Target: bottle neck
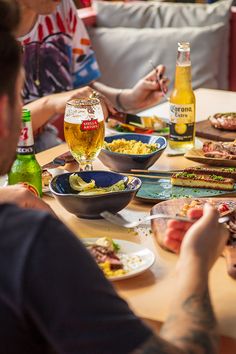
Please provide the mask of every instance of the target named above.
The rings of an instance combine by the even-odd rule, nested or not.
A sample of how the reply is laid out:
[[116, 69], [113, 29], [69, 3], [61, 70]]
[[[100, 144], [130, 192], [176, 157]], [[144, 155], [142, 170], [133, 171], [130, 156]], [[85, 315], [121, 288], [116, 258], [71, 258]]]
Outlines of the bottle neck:
[[179, 50], [178, 52], [176, 65], [175, 80], [175, 88], [182, 89], [192, 89], [191, 69], [190, 50]]
[[16, 155], [17, 159], [20, 160], [28, 160], [35, 159], [35, 155], [34, 150], [25, 150], [28, 148], [17, 148]]
[[22, 121], [21, 133], [20, 136], [17, 147], [17, 154], [22, 155], [33, 155], [34, 153], [34, 141], [32, 127], [31, 121], [30, 120], [28, 121]]
[[182, 89], [191, 89], [192, 91], [191, 69], [191, 65], [185, 66], [176, 65], [175, 80], [175, 88]]

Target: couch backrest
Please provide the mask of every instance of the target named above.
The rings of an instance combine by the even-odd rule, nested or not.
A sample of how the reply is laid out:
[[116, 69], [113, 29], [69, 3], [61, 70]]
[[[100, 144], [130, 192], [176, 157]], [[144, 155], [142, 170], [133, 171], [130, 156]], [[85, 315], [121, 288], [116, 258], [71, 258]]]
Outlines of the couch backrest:
[[229, 89], [233, 91], [236, 91], [236, 7], [232, 7], [231, 10], [230, 29], [230, 33], [229, 52], [229, 68], [228, 72], [229, 84]]
[[89, 30], [102, 72], [102, 83], [119, 87], [130, 86], [136, 81], [137, 77], [141, 77], [151, 69], [148, 63], [150, 58], [157, 64], [161, 62], [167, 65], [168, 76], [173, 79], [177, 44], [178, 40], [189, 40], [192, 44], [193, 82], [194, 88], [201, 87], [228, 89], [228, 64], [229, 22], [231, 1], [226, 0], [213, 4], [184, 4], [139, 2], [135, 3], [120, 3], [98, 2], [96, 6], [96, 14], [97, 27]]

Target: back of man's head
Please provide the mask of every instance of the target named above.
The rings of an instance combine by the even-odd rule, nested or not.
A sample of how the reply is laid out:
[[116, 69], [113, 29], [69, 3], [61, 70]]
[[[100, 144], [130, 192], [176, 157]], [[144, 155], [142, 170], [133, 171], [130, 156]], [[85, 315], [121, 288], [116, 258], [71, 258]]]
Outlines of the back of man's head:
[[12, 102], [14, 98], [15, 88], [15, 83], [19, 72], [21, 61], [20, 47], [14, 37], [13, 32], [17, 27], [19, 23], [20, 19], [20, 11], [16, 0], [0, 0], [0, 96], [7, 94]]

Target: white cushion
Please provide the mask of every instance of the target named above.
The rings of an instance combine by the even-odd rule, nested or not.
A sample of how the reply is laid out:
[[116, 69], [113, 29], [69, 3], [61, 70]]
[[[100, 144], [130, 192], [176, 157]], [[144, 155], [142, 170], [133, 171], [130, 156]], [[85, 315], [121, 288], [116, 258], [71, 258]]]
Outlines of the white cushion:
[[184, 27], [191, 26], [196, 27], [207, 26], [221, 22], [228, 25], [232, 0], [224, 0], [211, 4], [174, 3], [152, 2], [130, 2], [132, 3], [117, 2], [99, 1], [94, 3], [97, 15], [96, 16], [96, 22], [98, 27], [118, 27], [141, 28], [147, 27], [150, 28], [177, 27]]
[[178, 41], [189, 41], [191, 45], [193, 88], [203, 87], [212, 88], [218, 88], [219, 77], [220, 73], [220, 61], [222, 53], [222, 49], [219, 43], [222, 43], [224, 34], [224, 24], [216, 24], [216, 25], [201, 27], [184, 27], [179, 30], [175, 28], [163, 28], [159, 29], [147, 28], [142, 29], [126, 28], [90, 28], [90, 35], [97, 57], [100, 68], [102, 73], [101, 82], [118, 88], [131, 87], [135, 84], [138, 79], [142, 77], [151, 70], [149, 60], [151, 59], [154, 64], [164, 63], [166, 65], [168, 77], [171, 79], [170, 90], [173, 86]]
[[[232, 0], [225, 0], [210, 4], [175, 3], [151, 2], [131, 2], [131, 3], [98, 1], [95, 5], [97, 13], [97, 27], [107, 27], [108, 33], [106, 39], [112, 34], [114, 38], [119, 38], [119, 42], [110, 43], [114, 51], [118, 45], [122, 52], [127, 53], [126, 38], [129, 42], [131, 39], [126, 37], [132, 33], [132, 39], [136, 35], [128, 30], [128, 28], [155, 28], [162, 29], [160, 33], [164, 40], [164, 42], [160, 36], [156, 39], [164, 44], [158, 47], [158, 53], [155, 52], [157, 47], [152, 34], [150, 40], [153, 44], [153, 49], [150, 51], [149, 39], [147, 35], [148, 32], [144, 32], [147, 40], [142, 42], [143, 50], [158, 59], [156, 62], [167, 65], [167, 73], [173, 82], [173, 71], [169, 71], [175, 64], [176, 56], [177, 38], [184, 38], [192, 43], [191, 48], [193, 65], [197, 65], [193, 70], [193, 77], [194, 83], [203, 83], [203, 87], [224, 89], [228, 89], [228, 66], [229, 44], [229, 23], [230, 11]], [[202, 64], [196, 60], [201, 55], [201, 60], [209, 64], [207, 78], [199, 78], [195, 77], [195, 73], [205, 73], [206, 71], [202, 71]], [[221, 55], [216, 57], [219, 62], [215, 63], [215, 52], [210, 50], [212, 37], [214, 37], [213, 46], [218, 46], [221, 50]], [[125, 82], [121, 77], [118, 81], [123, 83], [126, 86], [133, 82], [133, 75], [128, 73], [126, 69], [123, 69], [127, 74]], [[127, 31], [123, 31], [124, 36], [122, 40], [119, 34], [109, 32], [110, 28], [114, 28], [118, 31], [118, 27], [127, 27]], [[212, 32], [210, 25], [218, 24], [222, 25], [218, 39]], [[145, 62], [141, 61], [138, 63], [142, 68], [137, 71], [145, 74], [151, 69], [148, 67], [144, 68], [148, 62], [147, 56]], [[196, 42], [191, 36], [187, 39], [188, 31], [185, 27], [189, 27], [189, 33], [194, 33], [194, 38], [198, 36], [204, 38], [204, 42]], [[101, 42], [101, 32], [99, 32], [99, 41], [103, 48], [104, 56], [108, 50]], [[191, 30], [192, 27], [201, 27], [206, 26], [204, 31]], [[217, 66], [218, 67], [217, 82], [215, 80], [215, 72], [211, 71]], [[130, 50], [129, 54], [136, 63], [135, 56]], [[173, 33], [175, 41], [167, 36]], [[100, 52], [98, 45], [94, 43], [95, 49]], [[126, 63], [126, 59], [120, 57], [120, 60]], [[102, 29], [103, 36], [105, 39], [105, 29]], [[102, 80], [106, 79], [106, 73], [103, 74]], [[93, 33], [94, 42], [97, 34]], [[170, 53], [176, 54], [169, 58]], [[169, 31], [169, 27], [173, 28], [172, 32]], [[138, 41], [136, 46], [141, 47]], [[195, 43], [199, 44], [195, 49]], [[125, 46], [124, 50], [120, 46]], [[110, 58], [111, 63], [114, 59]], [[208, 28], [210, 31], [208, 37]]]

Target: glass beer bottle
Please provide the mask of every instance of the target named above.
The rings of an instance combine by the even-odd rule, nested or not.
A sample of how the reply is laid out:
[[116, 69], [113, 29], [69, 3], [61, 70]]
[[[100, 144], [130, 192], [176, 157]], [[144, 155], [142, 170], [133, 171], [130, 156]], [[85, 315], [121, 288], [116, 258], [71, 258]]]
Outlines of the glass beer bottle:
[[174, 88], [170, 97], [170, 130], [169, 145], [171, 149], [177, 150], [183, 153], [190, 149], [194, 146], [195, 130], [195, 96], [192, 88], [191, 77], [190, 46], [188, 42], [180, 42], [178, 45], [178, 52], [177, 57]]
[[34, 149], [34, 142], [32, 128], [30, 111], [26, 109], [22, 109], [22, 124], [21, 133], [18, 144], [17, 149], [17, 154], [16, 158], [8, 175], [8, 184], [11, 185], [19, 183], [23, 183], [27, 188], [38, 196], [42, 196], [42, 175], [41, 168], [35, 156]]

